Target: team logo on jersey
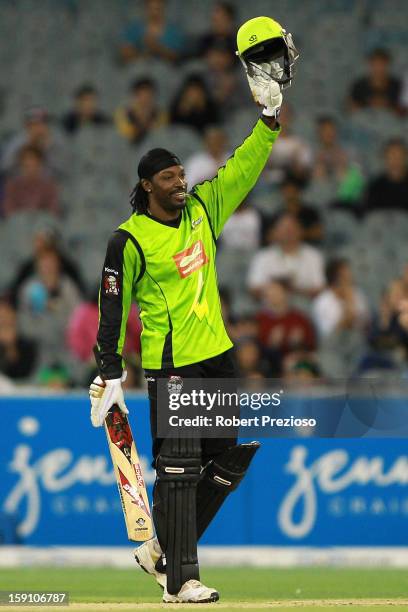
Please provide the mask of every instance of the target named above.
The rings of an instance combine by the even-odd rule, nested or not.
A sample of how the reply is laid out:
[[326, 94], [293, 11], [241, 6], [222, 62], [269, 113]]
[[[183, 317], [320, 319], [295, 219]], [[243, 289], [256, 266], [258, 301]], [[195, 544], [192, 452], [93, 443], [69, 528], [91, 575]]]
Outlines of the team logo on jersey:
[[201, 215], [198, 219], [194, 220], [193, 219], [191, 224], [193, 229], [195, 229], [202, 221], [203, 217]]
[[175, 375], [171, 375], [173, 376], [170, 376], [167, 384], [168, 390], [169, 395], [175, 394], [179, 395], [181, 393], [183, 386], [183, 381], [182, 377]]
[[105, 274], [104, 277], [103, 281], [103, 285], [104, 291], [106, 295], [116, 295], [116, 297], [119, 293], [119, 286], [118, 279], [114, 276], [111, 274]]
[[204, 249], [204, 246], [201, 240], [197, 240], [192, 246], [173, 256], [181, 278], [185, 278], [203, 266], [209, 261]]

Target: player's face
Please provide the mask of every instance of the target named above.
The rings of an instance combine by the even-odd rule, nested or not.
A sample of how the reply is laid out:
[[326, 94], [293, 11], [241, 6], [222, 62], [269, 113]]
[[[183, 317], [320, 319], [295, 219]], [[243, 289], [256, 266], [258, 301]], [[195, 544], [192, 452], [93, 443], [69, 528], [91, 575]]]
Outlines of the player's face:
[[152, 195], [158, 204], [165, 210], [171, 212], [183, 209], [186, 202], [187, 184], [185, 176], [184, 167], [180, 165], [176, 165], [165, 169], [157, 173], [153, 176], [151, 181], [152, 191]]

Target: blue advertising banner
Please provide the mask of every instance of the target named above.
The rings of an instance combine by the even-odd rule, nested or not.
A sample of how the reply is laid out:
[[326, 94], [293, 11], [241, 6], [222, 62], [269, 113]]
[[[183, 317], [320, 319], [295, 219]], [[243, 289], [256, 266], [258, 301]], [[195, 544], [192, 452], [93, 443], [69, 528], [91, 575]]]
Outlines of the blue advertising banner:
[[[247, 476], [237, 491], [231, 495], [203, 538], [202, 544], [224, 545], [399, 546], [408, 546], [408, 456], [406, 439], [264, 439]], [[125, 545], [127, 540], [122, 513], [104, 430], [92, 428], [89, 419], [89, 400], [85, 395], [37, 398], [21, 397], [0, 398], [2, 433], [0, 476], [0, 542], [10, 544], [20, 542], [32, 545]], [[154, 480], [154, 471], [151, 467], [149, 419], [147, 399], [141, 395], [127, 398], [132, 429], [136, 440], [146, 481], [150, 488]]]

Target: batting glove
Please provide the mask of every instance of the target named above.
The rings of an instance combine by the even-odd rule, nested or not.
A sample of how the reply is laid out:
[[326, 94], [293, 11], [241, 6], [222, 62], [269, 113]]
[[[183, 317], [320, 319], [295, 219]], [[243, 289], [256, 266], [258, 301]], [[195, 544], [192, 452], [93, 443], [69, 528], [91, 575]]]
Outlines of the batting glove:
[[[283, 99], [280, 87], [278, 83], [270, 78], [265, 73], [264, 77], [261, 72], [254, 78], [247, 74], [247, 77], [254, 100], [259, 104], [264, 107], [263, 114], [272, 117], [278, 118]], [[265, 67], [265, 72], [269, 68], [268, 64], [262, 64], [260, 68]]]
[[124, 370], [122, 377], [118, 379], [104, 380], [98, 375], [91, 384], [89, 390], [91, 405], [91, 422], [94, 427], [98, 427], [102, 426], [109, 410], [116, 403], [124, 414], [128, 414], [129, 412], [126, 406], [122, 386], [122, 382], [126, 381], [127, 372]]

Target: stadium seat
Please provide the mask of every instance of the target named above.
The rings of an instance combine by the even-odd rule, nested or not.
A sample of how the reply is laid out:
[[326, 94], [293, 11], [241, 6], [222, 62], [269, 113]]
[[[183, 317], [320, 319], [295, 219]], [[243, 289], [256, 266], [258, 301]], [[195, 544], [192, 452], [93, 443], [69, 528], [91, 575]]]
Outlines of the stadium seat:
[[165, 126], [153, 131], [146, 137], [138, 148], [138, 155], [140, 156], [149, 149], [160, 147], [167, 148], [177, 154], [181, 160], [185, 160], [202, 147], [202, 142], [198, 134], [193, 130], [187, 127], [181, 126]]
[[325, 236], [324, 243], [325, 247], [328, 251], [337, 250], [347, 244], [351, 244], [354, 242], [360, 231], [360, 222], [350, 212], [333, 209], [331, 210], [327, 210], [324, 215]]
[[[0, 143], [22, 129], [24, 112], [32, 104], [42, 104], [50, 110], [55, 128], [59, 118], [72, 106], [72, 96], [77, 87], [90, 81], [100, 92], [101, 107], [111, 113], [127, 101], [130, 82], [148, 74], [158, 83], [158, 104], [165, 110], [187, 74], [204, 69], [204, 62], [196, 57], [176, 66], [168, 62], [140, 60], [124, 67], [117, 64], [117, 48], [124, 25], [143, 12], [143, 4], [124, 0], [90, 0], [86, 3], [75, 0], [3, 0], [0, 4], [0, 37], [8, 43], [0, 46], [0, 67], [3, 75], [13, 74], [13, 85], [0, 84]], [[355, 152], [363, 172], [369, 178], [381, 169], [381, 148], [389, 138], [407, 134], [408, 120], [386, 111], [367, 109], [348, 115], [345, 111], [345, 101], [352, 81], [364, 73], [366, 52], [379, 44], [391, 50], [396, 75], [405, 73], [407, 2], [401, 0], [376, 0], [370, 3], [336, 0], [324, 3], [319, 0], [287, 0], [273, 7], [274, 16], [292, 32], [302, 55], [292, 88], [285, 90], [284, 99], [292, 104], [295, 112], [293, 132], [304, 138], [312, 148], [316, 145], [316, 116], [325, 113], [336, 116], [344, 144]], [[110, 232], [130, 214], [129, 194], [137, 179], [137, 163], [147, 149], [159, 146], [173, 150], [184, 160], [202, 148], [202, 139], [198, 133], [184, 126], [166, 126], [152, 132], [137, 146], [130, 146], [113, 125], [103, 129], [85, 128], [72, 138], [61, 134], [67, 154], [66, 171], [60, 180], [61, 220], [38, 214], [24, 213], [0, 222], [1, 256], [5, 264], [0, 271], [0, 288], [6, 285], [20, 260], [29, 253], [34, 229], [40, 222], [57, 224], [82, 269], [87, 282], [93, 284]], [[350, 260], [357, 282], [365, 291], [374, 307], [384, 288], [402, 269], [408, 258], [404, 245], [408, 234], [408, 215], [398, 211], [377, 211], [366, 215], [361, 223], [346, 211], [328, 208], [337, 195], [337, 181], [311, 181], [304, 194], [304, 200], [318, 207], [325, 225], [326, 233], [323, 249], [325, 257], [344, 256]], [[248, 254], [221, 248], [218, 260], [220, 282], [232, 291], [235, 309], [244, 311], [253, 305], [244, 286]], [[168, 0], [167, 10], [194, 41], [208, 29], [210, 12], [215, 2]], [[259, 113], [248, 96], [248, 105], [229, 116], [225, 126], [232, 148], [242, 142]], [[261, 180], [251, 195], [251, 202], [268, 217], [280, 207], [280, 195]], [[258, 14], [271, 14], [271, 0], [235, 1], [237, 23]]]

